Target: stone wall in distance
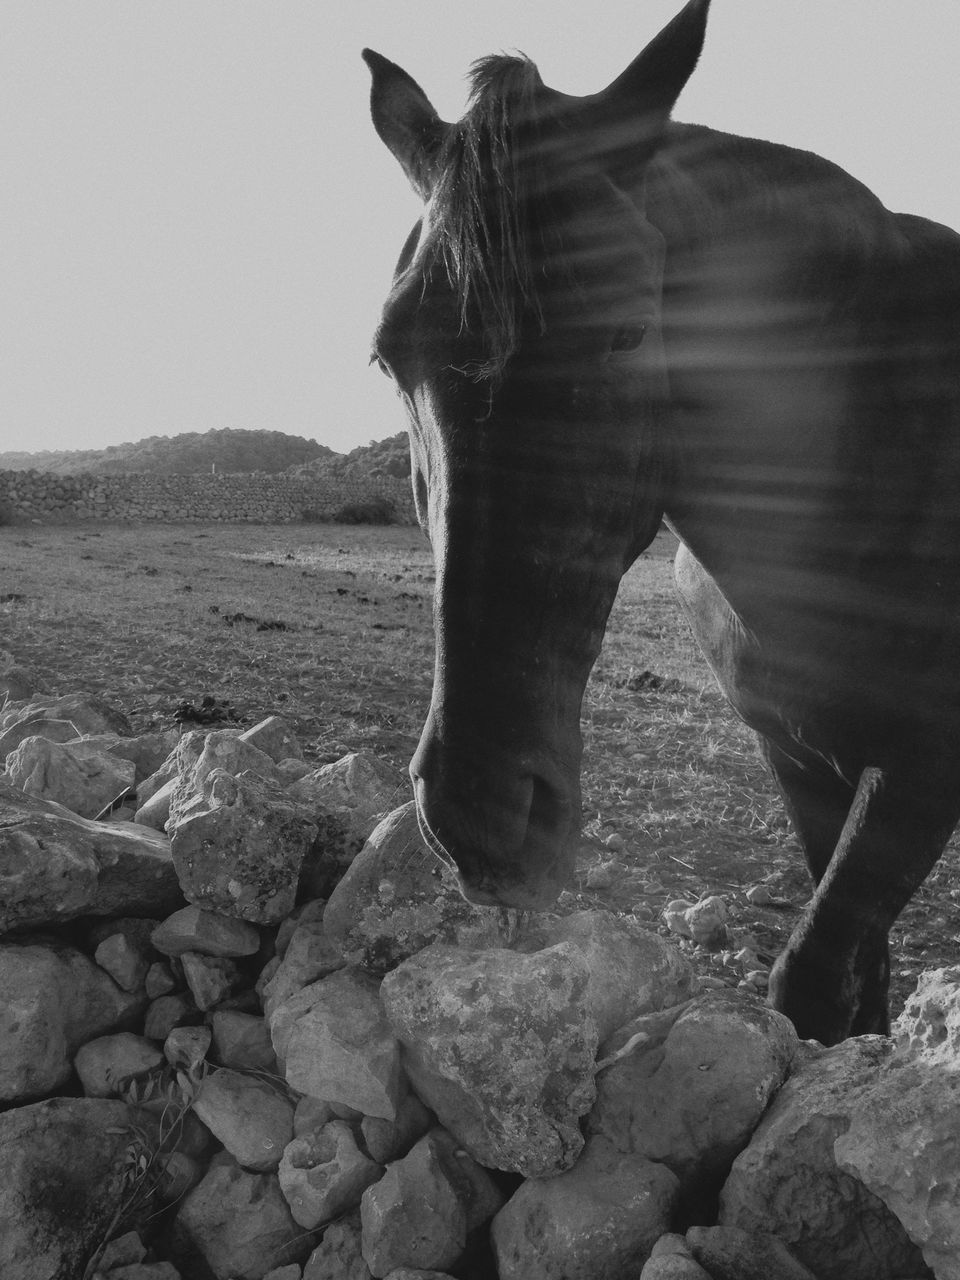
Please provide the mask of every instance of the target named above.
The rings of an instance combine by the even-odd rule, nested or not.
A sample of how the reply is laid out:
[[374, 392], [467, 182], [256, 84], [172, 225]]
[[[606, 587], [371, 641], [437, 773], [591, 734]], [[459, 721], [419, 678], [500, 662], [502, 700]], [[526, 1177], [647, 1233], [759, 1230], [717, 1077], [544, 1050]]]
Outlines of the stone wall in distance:
[[337, 479], [296, 477], [263, 473], [158, 476], [144, 474], [59, 476], [45, 472], [0, 470], [0, 520], [57, 522], [81, 519], [273, 523], [332, 518], [346, 507], [385, 499], [391, 503], [398, 523], [416, 522], [409, 480], [387, 476]]

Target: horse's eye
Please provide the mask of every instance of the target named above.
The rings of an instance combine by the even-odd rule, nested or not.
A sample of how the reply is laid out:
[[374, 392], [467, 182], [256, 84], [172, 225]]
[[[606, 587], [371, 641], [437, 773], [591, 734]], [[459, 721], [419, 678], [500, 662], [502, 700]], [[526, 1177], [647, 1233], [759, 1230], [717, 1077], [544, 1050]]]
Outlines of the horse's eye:
[[611, 344], [611, 351], [633, 351], [641, 345], [645, 335], [646, 327], [641, 321], [635, 324], [622, 326], [615, 331]]
[[388, 367], [375, 350], [371, 354], [369, 362], [371, 365], [376, 363], [380, 370], [385, 376], [390, 377], [392, 376]]

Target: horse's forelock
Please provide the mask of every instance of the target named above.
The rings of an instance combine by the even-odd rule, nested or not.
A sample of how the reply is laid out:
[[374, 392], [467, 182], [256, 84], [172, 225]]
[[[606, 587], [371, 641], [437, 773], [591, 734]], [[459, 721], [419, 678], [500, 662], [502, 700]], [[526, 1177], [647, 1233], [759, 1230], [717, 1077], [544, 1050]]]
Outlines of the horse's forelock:
[[479, 323], [486, 360], [472, 365], [470, 371], [478, 379], [497, 380], [518, 345], [524, 314], [531, 314], [542, 327], [543, 315], [536, 287], [534, 257], [543, 240], [542, 198], [546, 192], [539, 142], [544, 87], [534, 64], [523, 56], [496, 55], [479, 60], [472, 68], [472, 92], [467, 115], [450, 131], [441, 165], [442, 175], [438, 191], [439, 232], [444, 266], [458, 297], [461, 324], [464, 328]]

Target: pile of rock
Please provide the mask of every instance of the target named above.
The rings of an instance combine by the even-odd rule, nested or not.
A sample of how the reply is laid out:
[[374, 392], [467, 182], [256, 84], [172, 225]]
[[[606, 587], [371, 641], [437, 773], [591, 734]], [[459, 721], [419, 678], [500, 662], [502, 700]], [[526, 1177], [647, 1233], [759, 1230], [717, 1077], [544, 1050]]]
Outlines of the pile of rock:
[[120, 715], [92, 699], [32, 696], [20, 676], [0, 717], [0, 887], [0, 1097], [1, 1101], [0, 1272], [8, 1280], [416, 1280], [752, 1280], [959, 1280], [960, 1167], [954, 1139], [960, 1119], [960, 970], [928, 975], [890, 1040], [871, 1036], [830, 1049], [798, 1041], [789, 1023], [745, 991], [700, 990], [682, 953], [647, 923], [597, 910], [524, 918], [467, 904], [451, 871], [424, 848], [412, 804], [398, 804], [399, 777], [363, 753], [314, 770], [283, 723], [274, 717], [250, 729], [134, 737]]

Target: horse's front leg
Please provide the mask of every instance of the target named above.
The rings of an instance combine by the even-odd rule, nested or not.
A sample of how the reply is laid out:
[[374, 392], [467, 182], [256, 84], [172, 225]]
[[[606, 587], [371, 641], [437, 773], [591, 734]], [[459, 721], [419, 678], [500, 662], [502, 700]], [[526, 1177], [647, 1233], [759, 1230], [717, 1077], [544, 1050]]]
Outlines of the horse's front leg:
[[960, 779], [955, 768], [948, 770], [935, 764], [925, 769], [916, 761], [898, 770], [865, 769], [835, 850], [813, 896], [770, 976], [770, 1002], [792, 1020], [800, 1036], [834, 1044], [853, 1034], [884, 1033], [889, 1029], [886, 994], [889, 977], [887, 938], [891, 925], [938, 859], [960, 815]]

